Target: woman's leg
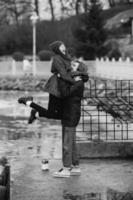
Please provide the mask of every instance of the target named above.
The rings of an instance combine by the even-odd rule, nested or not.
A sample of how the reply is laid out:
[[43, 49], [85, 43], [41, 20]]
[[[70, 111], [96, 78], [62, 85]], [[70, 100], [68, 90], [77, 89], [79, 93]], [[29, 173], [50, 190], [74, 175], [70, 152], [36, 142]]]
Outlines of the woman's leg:
[[30, 107], [34, 109], [38, 112], [39, 112], [39, 117], [41, 113], [41, 115], [44, 115], [42, 116], [47, 118], [48, 114], [48, 110], [38, 104], [37, 104], [33, 102], [30, 104]]
[[62, 112], [62, 99], [55, 96], [51, 94], [49, 96], [49, 100], [48, 107], [49, 117], [50, 115], [52, 119], [53, 116], [55, 116], [58, 117], [56, 116], [60, 117], [61, 120]]
[[49, 95], [49, 99], [48, 110], [41, 106], [33, 102], [33, 97], [29, 96], [30, 97], [22, 97], [18, 99], [18, 103], [20, 103], [26, 105], [27, 105], [33, 108], [31, 111], [30, 117], [29, 118], [28, 123], [32, 123], [36, 118], [37, 111], [38, 112], [40, 117], [44, 117], [49, 119], [53, 119], [60, 120], [62, 119], [62, 106], [61, 99], [56, 97], [52, 95]]
[[38, 111], [39, 115], [39, 117], [43, 117], [51, 119], [58, 119], [60, 120], [62, 116], [62, 112], [61, 101], [60, 99], [52, 95], [49, 95], [49, 98], [48, 109], [46, 109], [43, 107], [33, 102], [30, 104], [30, 108], [31, 107], [37, 111]]
[[37, 111], [39, 115], [39, 117], [44, 117], [50, 119], [54, 119], [61, 120], [61, 115], [59, 113], [55, 112], [51, 112], [43, 107], [33, 102], [32, 102], [30, 106], [31, 107]]

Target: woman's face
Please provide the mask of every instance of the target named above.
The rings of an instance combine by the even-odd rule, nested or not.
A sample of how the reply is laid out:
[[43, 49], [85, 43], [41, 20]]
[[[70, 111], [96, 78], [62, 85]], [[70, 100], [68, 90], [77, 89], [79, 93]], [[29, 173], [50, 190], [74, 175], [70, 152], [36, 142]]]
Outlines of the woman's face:
[[59, 47], [60, 52], [64, 54], [65, 56], [66, 52], [66, 48], [64, 44], [61, 44]]

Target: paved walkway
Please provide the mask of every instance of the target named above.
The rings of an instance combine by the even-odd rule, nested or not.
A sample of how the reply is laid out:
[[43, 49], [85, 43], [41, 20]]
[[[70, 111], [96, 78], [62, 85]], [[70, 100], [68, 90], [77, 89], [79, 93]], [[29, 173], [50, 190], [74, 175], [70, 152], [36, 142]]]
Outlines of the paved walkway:
[[[53, 172], [57, 170], [62, 166], [61, 161], [61, 131], [57, 130], [57, 127], [52, 126], [51, 133], [45, 134], [43, 136], [43, 140], [38, 138], [32, 140], [26, 141], [28, 140], [19, 141], [22, 143], [23, 141], [23, 148], [20, 148], [19, 142], [17, 145], [19, 157], [16, 156], [11, 162], [12, 170], [12, 188], [11, 192], [12, 200], [62, 200], [66, 199], [77, 200], [94, 200], [107, 199], [107, 194], [110, 189], [117, 190], [122, 192], [133, 191], [133, 161], [119, 160], [81, 160], [81, 164], [80, 164], [82, 172], [81, 176], [77, 177], [63, 178], [54, 178], [52, 175]], [[41, 172], [41, 161], [44, 157], [49, 159], [50, 168], [49, 172]], [[41, 147], [40, 152], [38, 149], [39, 144]], [[53, 135], [52, 133], [54, 128], [55, 130]]]

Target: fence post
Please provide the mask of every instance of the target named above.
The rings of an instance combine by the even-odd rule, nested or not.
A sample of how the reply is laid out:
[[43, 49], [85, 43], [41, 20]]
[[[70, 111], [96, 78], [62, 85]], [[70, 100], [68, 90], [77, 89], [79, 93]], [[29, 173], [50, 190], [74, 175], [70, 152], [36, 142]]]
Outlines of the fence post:
[[126, 62], [130, 62], [130, 57], [127, 57], [126, 60]]
[[11, 165], [7, 164], [5, 166], [5, 177], [6, 175], [5, 179], [6, 178], [5, 182], [6, 186], [6, 191], [5, 200], [10, 200], [10, 166]]
[[12, 63], [12, 75], [15, 76], [16, 74], [16, 62], [13, 58]]

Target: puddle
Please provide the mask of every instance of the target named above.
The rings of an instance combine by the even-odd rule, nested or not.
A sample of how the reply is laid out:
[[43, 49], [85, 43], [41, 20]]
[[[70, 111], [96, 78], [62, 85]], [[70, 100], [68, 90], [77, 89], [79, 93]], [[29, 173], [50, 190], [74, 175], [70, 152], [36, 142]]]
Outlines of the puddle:
[[63, 198], [67, 200], [102, 200], [102, 195], [99, 193], [86, 193], [82, 195], [75, 195], [70, 193], [66, 191], [64, 191]]
[[[30, 152], [31, 155], [34, 156], [38, 155], [42, 153], [43, 154], [42, 146], [44, 141], [47, 142], [51, 141], [53, 137], [53, 134], [56, 135], [56, 132], [60, 132], [61, 127], [60, 126], [60, 122], [52, 120], [42, 119], [41, 121], [37, 120], [36, 121], [36, 122], [30, 125], [28, 123], [28, 116], [29, 118], [31, 108], [20, 104], [18, 104], [17, 99], [21, 96], [27, 95], [35, 97], [35, 101], [38, 102], [46, 107], [47, 107], [48, 95], [43, 92], [36, 92], [38, 93], [33, 92], [1, 91], [0, 92], [0, 125], [1, 123], [0, 132], [0, 157], [5, 156], [10, 160], [10, 163], [14, 163], [14, 166], [12, 168], [12, 174], [14, 174], [18, 172], [19, 171], [18, 167], [22, 168], [21, 167], [21, 166], [17, 164], [22, 158], [22, 157]], [[14, 158], [18, 159], [16, 163], [15, 164], [13, 160]], [[56, 137], [53, 138], [56, 140]]]

